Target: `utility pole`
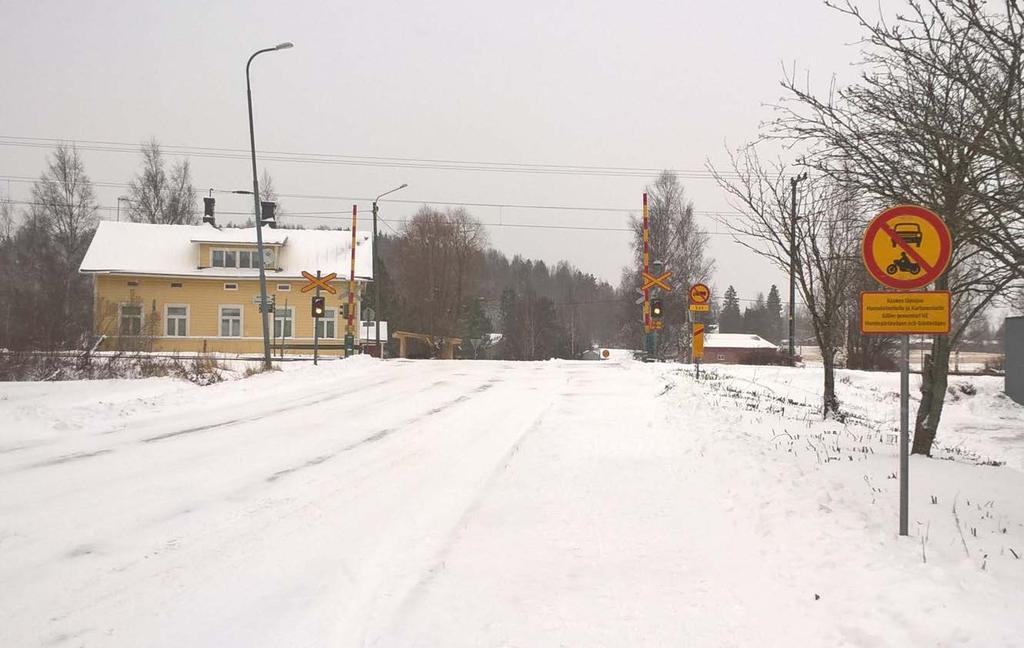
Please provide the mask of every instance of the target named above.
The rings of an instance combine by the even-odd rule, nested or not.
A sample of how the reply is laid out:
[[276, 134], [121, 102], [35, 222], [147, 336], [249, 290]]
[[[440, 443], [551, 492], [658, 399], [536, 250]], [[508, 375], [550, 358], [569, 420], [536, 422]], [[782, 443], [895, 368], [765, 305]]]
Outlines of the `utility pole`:
[[378, 203], [382, 197], [408, 187], [404, 182], [401, 186], [378, 195], [372, 203], [372, 270], [375, 294], [375, 307], [374, 311], [375, 325], [375, 338], [380, 360], [384, 359], [383, 345], [380, 334], [380, 319], [382, 314], [381, 291], [382, 278], [379, 273], [378, 252], [378, 240], [377, 225], [379, 208]]
[[788, 351], [791, 359], [795, 356], [795, 309], [796, 287], [796, 265], [798, 261], [796, 232], [797, 214], [797, 184], [807, 178], [807, 173], [805, 172], [791, 179], [791, 217], [789, 241], [790, 253], [789, 267], [790, 271], [789, 302], [789, 347]]

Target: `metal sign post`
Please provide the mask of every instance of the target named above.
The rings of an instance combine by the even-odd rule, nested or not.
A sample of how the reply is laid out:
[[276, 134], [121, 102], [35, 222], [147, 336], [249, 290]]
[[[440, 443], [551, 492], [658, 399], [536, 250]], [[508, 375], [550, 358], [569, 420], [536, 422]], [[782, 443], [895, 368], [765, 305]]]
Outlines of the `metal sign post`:
[[952, 241], [947, 227], [938, 215], [922, 207], [914, 205], [898, 205], [879, 214], [867, 225], [862, 246], [862, 254], [866, 269], [879, 283], [901, 292], [890, 293], [865, 291], [861, 293], [860, 325], [862, 334], [899, 334], [901, 341], [900, 368], [899, 500], [899, 535], [908, 536], [909, 502], [909, 334], [948, 334], [950, 323], [950, 296], [948, 291], [931, 291], [909, 292], [926, 286], [944, 274], [952, 255]]
[[900, 481], [899, 532], [901, 536], [908, 536], [909, 464], [909, 335], [905, 334], [901, 336], [900, 388], [900, 445], [899, 449]]
[[357, 206], [353, 204], [352, 211], [351, 246], [351, 254], [350, 275], [348, 299], [348, 312], [346, 336], [344, 341], [345, 345], [345, 356], [350, 358], [354, 353], [354, 339], [355, 335], [354, 320], [354, 310], [355, 292], [356, 284], [355, 279], [356, 249], [357, 241], [356, 237], [357, 215]]
[[[319, 327], [319, 317], [314, 317], [314, 342], [313, 346], [314, 354], [314, 366], [318, 366], [318, 349]], [[320, 288], [321, 270], [316, 270], [317, 285], [315, 291], [315, 297], [320, 298]]]

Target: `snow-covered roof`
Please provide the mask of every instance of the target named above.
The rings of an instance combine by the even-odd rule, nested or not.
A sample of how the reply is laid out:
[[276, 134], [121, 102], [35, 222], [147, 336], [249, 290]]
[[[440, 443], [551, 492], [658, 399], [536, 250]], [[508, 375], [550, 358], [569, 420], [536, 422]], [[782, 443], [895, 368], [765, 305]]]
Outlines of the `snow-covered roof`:
[[742, 334], [714, 333], [705, 335], [704, 347], [707, 349], [715, 348], [719, 349], [730, 348], [755, 349], [777, 349], [778, 346], [754, 334]]
[[[255, 228], [227, 228], [219, 229], [208, 226], [199, 226], [200, 231], [190, 240], [194, 243], [231, 244], [255, 244]], [[263, 244], [277, 245], [286, 243], [291, 230], [264, 228], [263, 233]]]
[[[80, 272], [95, 273], [243, 278], [258, 276], [258, 269], [198, 267], [199, 243], [256, 245], [256, 228], [227, 228], [219, 230], [209, 225], [171, 225], [102, 221], [80, 267]], [[275, 230], [263, 228], [264, 240], [278, 249], [277, 265], [281, 271], [269, 271], [268, 277], [276, 279], [301, 278], [301, 271], [329, 273], [334, 271], [342, 280], [350, 275], [351, 231], [340, 230]], [[370, 233], [357, 233], [355, 277], [362, 279], [372, 279], [372, 245]]]

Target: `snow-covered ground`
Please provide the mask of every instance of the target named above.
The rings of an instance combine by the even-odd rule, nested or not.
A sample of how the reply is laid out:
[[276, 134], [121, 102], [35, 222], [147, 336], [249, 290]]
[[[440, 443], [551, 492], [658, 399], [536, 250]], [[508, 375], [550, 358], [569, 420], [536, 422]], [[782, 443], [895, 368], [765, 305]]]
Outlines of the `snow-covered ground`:
[[895, 376], [840, 372], [845, 423], [816, 419], [818, 370], [714, 366], [695, 382], [692, 366], [639, 364], [620, 354], [605, 362], [332, 361], [205, 387], [170, 379], [0, 385], [0, 646], [797, 646], [1024, 645], [1024, 472], [1024, 409], [1001, 399], [991, 378], [971, 378], [977, 393], [951, 403], [938, 442], [955, 461], [913, 458], [911, 469], [911, 538], [896, 537]]

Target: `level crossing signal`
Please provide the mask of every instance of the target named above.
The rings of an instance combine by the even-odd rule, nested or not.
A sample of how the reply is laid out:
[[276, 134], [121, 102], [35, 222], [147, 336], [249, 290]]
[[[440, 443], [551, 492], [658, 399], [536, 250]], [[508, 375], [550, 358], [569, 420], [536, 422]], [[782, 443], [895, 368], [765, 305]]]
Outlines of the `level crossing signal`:
[[314, 296], [312, 299], [312, 317], [317, 318], [322, 318], [325, 314], [325, 297], [321, 296]]
[[651, 300], [651, 315], [652, 319], [659, 320], [661, 319], [663, 312], [663, 300], [659, 298]]

